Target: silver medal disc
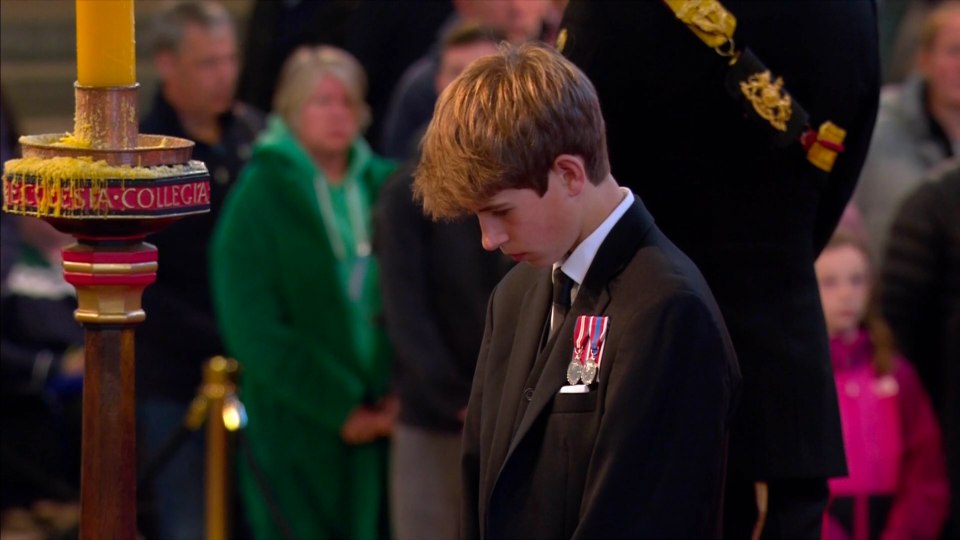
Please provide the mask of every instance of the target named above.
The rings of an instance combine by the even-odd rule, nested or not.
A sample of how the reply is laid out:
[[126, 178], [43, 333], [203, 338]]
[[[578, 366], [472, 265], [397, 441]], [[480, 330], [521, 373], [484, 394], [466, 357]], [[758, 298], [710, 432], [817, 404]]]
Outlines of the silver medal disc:
[[593, 383], [596, 377], [598, 369], [598, 365], [592, 360], [588, 360], [582, 368], [580, 375], [584, 384], [589, 385]]
[[567, 380], [570, 385], [575, 385], [579, 383], [582, 371], [582, 366], [578, 360], [574, 359], [569, 365], [567, 371]]

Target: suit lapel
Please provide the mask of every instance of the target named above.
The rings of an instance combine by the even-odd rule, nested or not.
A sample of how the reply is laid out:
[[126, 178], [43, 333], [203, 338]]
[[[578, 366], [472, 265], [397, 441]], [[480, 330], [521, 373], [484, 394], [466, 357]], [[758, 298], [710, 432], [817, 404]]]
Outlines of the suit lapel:
[[[521, 315], [514, 335], [506, 370], [500, 404], [493, 433], [488, 472], [492, 484], [506, 455], [515, 430], [517, 416], [522, 400], [526, 399], [524, 393], [529, 376], [537, 360], [543, 326], [546, 322], [552, 295], [552, 288], [549, 271], [537, 272], [534, 285], [524, 295], [519, 307]], [[540, 354], [544, 354], [550, 349], [546, 348]]]
[[[600, 247], [580, 288], [575, 301], [562, 326], [541, 353], [545, 357], [538, 360], [546, 362], [535, 388], [533, 396], [521, 419], [498, 470], [502, 471], [510, 457], [536, 420], [566, 381], [565, 373], [572, 354], [572, 333], [579, 315], [603, 315], [611, 300], [609, 285], [611, 280], [624, 269], [645, 240], [654, 222], [638, 198], [612, 229]], [[528, 371], [516, 374], [520, 379], [526, 381]], [[528, 320], [539, 318], [542, 324], [544, 316], [528, 318]], [[522, 330], [536, 332], [535, 328]], [[512, 413], [517, 409], [515, 401]]]

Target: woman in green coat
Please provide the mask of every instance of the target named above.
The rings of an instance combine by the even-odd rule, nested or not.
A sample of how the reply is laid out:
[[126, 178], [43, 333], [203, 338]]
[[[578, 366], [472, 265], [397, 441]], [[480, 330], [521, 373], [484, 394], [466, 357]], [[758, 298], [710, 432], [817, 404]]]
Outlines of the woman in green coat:
[[380, 319], [381, 306], [377, 266], [371, 255], [371, 210], [379, 187], [394, 168], [393, 164], [373, 154], [360, 133], [369, 116], [364, 100], [365, 76], [357, 60], [341, 49], [324, 46], [298, 49], [285, 64], [274, 102], [274, 114], [254, 149], [253, 156], [227, 200], [211, 246], [214, 300], [227, 350], [243, 365], [240, 390], [250, 421], [244, 433], [256, 467], [240, 457], [240, 483], [247, 517], [256, 538], [337, 539], [373, 539], [387, 535], [384, 488], [386, 443], [396, 412], [395, 400], [387, 395], [390, 349]]

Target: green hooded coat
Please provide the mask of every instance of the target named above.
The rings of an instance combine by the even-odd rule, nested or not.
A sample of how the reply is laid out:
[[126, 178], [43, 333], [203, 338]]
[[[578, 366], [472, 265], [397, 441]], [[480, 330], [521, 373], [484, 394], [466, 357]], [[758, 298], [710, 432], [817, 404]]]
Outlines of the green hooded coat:
[[[244, 435], [259, 472], [253, 471], [241, 452], [237, 457], [246, 516], [256, 538], [337, 539], [371, 539], [384, 536], [385, 512], [386, 442], [352, 446], [341, 441], [340, 430], [351, 411], [360, 405], [374, 403], [387, 392], [391, 353], [384, 328], [378, 321], [382, 309], [375, 261], [357, 265], [355, 240], [345, 188], [352, 182], [362, 204], [353, 207], [354, 220], [359, 215], [371, 232], [370, 214], [377, 192], [395, 165], [373, 154], [366, 143], [359, 137], [351, 147], [346, 177], [339, 186], [327, 185], [323, 175], [281, 119], [274, 117], [255, 147], [253, 156], [225, 203], [211, 246], [212, 287], [217, 316], [228, 352], [242, 364], [240, 395], [250, 419]], [[324, 224], [320, 192], [326, 184], [335, 217]], [[334, 244], [345, 247], [345, 256], [337, 257]]]

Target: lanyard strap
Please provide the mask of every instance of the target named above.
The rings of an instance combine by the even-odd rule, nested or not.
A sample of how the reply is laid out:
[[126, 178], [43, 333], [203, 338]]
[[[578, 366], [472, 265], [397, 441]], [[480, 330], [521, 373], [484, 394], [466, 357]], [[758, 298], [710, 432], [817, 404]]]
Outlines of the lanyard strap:
[[807, 151], [807, 159], [815, 166], [829, 173], [843, 147], [846, 131], [829, 121], [824, 121], [816, 132], [809, 126], [807, 113], [790, 95], [785, 88], [782, 77], [773, 78], [769, 69], [748, 49], [738, 50], [735, 43], [736, 18], [717, 0], [663, 0], [677, 18], [686, 25], [697, 37], [721, 56], [729, 58], [729, 69], [726, 84], [728, 92], [743, 108], [749, 115], [774, 129], [774, 141], [781, 147], [798, 140]]
[[321, 216], [328, 239], [335, 256], [341, 261], [347, 261], [349, 256], [356, 258], [363, 258], [369, 256], [371, 252], [370, 236], [366, 216], [366, 209], [356, 182], [349, 176], [344, 177], [343, 186], [349, 221], [355, 245], [353, 254], [348, 254], [344, 242], [337, 225], [336, 214], [333, 207], [329, 184], [322, 173], [317, 173], [314, 182]]

